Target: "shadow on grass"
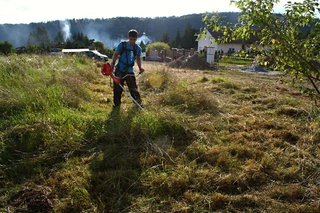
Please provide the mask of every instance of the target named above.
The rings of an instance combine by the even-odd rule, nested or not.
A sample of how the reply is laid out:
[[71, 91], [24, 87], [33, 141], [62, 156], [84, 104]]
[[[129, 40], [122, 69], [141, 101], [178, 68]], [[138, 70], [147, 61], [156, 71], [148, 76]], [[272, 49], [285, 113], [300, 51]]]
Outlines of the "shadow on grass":
[[[91, 162], [90, 169], [92, 173], [90, 194], [92, 199], [97, 201], [98, 209], [99, 212], [126, 212], [134, 205], [136, 198], [147, 194], [144, 187], [142, 186], [140, 178], [146, 166], [142, 163], [144, 158], [160, 137], [176, 137], [181, 136], [181, 140], [188, 134], [186, 129], [182, 127], [180, 123], [177, 123], [169, 117], [164, 116], [154, 112], [143, 113], [138, 108], [133, 108], [130, 112], [125, 112], [114, 110], [109, 114], [108, 118], [105, 122], [106, 130], [97, 140], [101, 147], [100, 151]], [[185, 149], [188, 145], [184, 139], [183, 145]], [[181, 147], [181, 142], [177, 142], [177, 146]]]

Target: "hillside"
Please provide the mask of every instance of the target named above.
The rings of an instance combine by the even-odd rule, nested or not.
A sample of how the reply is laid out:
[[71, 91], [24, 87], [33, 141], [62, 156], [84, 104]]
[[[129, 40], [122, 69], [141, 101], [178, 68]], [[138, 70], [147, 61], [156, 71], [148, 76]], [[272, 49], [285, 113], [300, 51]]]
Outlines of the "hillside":
[[[89, 39], [93, 39], [104, 42], [105, 46], [112, 49], [121, 39], [126, 39], [128, 30], [134, 28], [138, 30], [142, 36], [143, 31], [147, 37], [145, 43], [158, 41], [162, 39], [163, 33], [164, 35], [167, 31], [172, 41], [175, 39], [178, 29], [179, 29], [182, 36], [186, 26], [189, 22], [193, 28], [199, 30], [205, 26], [202, 20], [203, 14], [191, 14], [179, 17], [174, 16], [170, 17], [143, 18], [125, 17], [120, 17], [105, 19], [84, 19], [60, 20], [43, 23], [17, 24], [0, 24], [0, 41], [7, 41], [14, 45], [15, 47], [26, 46], [30, 33], [37, 30], [38, 27], [45, 27], [51, 40], [53, 42], [59, 31], [63, 32], [65, 38], [69, 38], [74, 33], [82, 33], [88, 36]], [[236, 22], [237, 20], [238, 13], [231, 13], [220, 13], [226, 16], [232, 22]]]
[[145, 73], [137, 77], [146, 112], [140, 111], [124, 93], [120, 112], [112, 111], [112, 91], [109, 78], [100, 74], [100, 64], [83, 57], [55, 57], [32, 55], [34, 56], [0, 57], [0, 167], [0, 212], [173, 212], [319, 212], [320, 122], [320, 111], [310, 100], [295, 89], [278, 83], [279, 76], [239, 72], [241, 65], [232, 65], [221, 62], [216, 71], [171, 68], [162, 63], [144, 62]]

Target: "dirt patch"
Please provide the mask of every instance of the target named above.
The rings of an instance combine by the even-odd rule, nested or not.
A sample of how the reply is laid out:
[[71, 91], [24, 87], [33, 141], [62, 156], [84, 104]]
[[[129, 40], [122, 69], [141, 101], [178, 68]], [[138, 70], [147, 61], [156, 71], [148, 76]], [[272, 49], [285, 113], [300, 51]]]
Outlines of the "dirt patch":
[[198, 70], [214, 70], [216, 69], [214, 65], [207, 62], [205, 58], [201, 57], [197, 54], [195, 54], [191, 56], [182, 56], [175, 60], [167, 64], [169, 67], [174, 68], [182, 68]]

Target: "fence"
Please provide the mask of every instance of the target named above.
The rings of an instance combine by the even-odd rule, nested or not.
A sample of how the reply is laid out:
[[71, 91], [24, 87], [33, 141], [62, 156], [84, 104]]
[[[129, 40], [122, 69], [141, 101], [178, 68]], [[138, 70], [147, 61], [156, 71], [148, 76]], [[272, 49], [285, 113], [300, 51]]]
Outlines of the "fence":
[[183, 49], [173, 48], [170, 50], [165, 50], [159, 51], [155, 50], [153, 51], [149, 51], [146, 55], [146, 61], [151, 61], [166, 62], [170, 62], [177, 59], [182, 56], [191, 56], [197, 52], [192, 48], [190, 49]]

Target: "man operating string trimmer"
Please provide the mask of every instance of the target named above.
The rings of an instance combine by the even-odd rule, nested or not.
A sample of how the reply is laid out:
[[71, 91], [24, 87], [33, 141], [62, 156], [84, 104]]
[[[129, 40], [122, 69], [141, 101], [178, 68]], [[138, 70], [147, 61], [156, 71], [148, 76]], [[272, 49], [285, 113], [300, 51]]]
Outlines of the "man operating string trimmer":
[[[113, 93], [114, 91], [114, 103], [113, 108], [119, 108], [121, 104], [121, 95], [124, 89], [125, 93], [126, 91], [123, 86], [125, 81], [128, 87], [131, 97], [136, 104], [142, 109], [142, 102], [136, 81], [133, 68], [135, 60], [136, 59], [137, 64], [139, 68], [139, 74], [143, 73], [144, 71], [141, 64], [141, 57], [142, 49], [136, 42], [138, 37], [138, 33], [135, 29], [131, 29], [128, 33], [128, 40], [119, 43], [112, 57], [112, 61], [111, 66], [113, 71], [115, 66], [115, 76], [121, 79], [119, 84], [114, 83]], [[119, 56], [118, 64], [116, 62]]]

